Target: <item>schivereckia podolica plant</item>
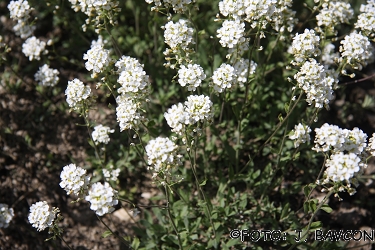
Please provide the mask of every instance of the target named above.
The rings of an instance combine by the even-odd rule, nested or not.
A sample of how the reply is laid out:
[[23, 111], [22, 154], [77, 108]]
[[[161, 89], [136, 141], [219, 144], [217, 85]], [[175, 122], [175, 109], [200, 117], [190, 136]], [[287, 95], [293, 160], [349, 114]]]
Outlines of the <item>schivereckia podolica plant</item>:
[[[57, 167], [61, 170], [59, 186], [78, 203], [88, 202], [99, 219], [121, 208], [132, 211], [135, 218], [129, 222], [132, 234], [120, 235], [106, 225], [110, 237], [118, 237], [125, 248], [145, 249], [318, 249], [344, 248], [348, 241], [314, 241], [314, 231], [329, 229], [325, 221], [321, 223], [319, 214], [332, 212], [328, 200], [341, 200], [344, 193], [355, 194], [357, 186], [362, 185], [368, 161], [375, 153], [374, 135], [368, 135], [356, 127], [350, 129], [327, 123], [323, 114], [329, 110], [337, 92], [342, 91], [348, 82], [369, 79], [365, 68], [374, 62], [375, 1], [278, 0], [145, 0], [109, 1], [91, 0], [48, 1], [18, 0], [7, 5], [14, 32], [23, 42], [20, 52], [28, 59], [30, 67], [23, 69], [15, 66], [11, 56], [15, 49], [1, 36], [1, 60], [18, 78], [25, 74], [34, 76], [35, 87], [48, 98], [65, 93], [66, 103], [61, 108], [81, 116], [81, 125], [86, 126], [88, 142], [93, 148], [86, 162], [69, 162]], [[63, 213], [42, 200], [31, 205], [27, 220], [40, 232], [48, 227], [53, 239], [57, 237], [67, 243], [61, 223]], [[153, 182], [151, 188], [159, 193], [144, 205], [127, 184], [122, 182], [124, 174], [137, 179], [141, 174]], [[53, 27], [65, 29], [66, 37], [44, 32], [38, 28], [51, 14]], [[2, 204], [0, 226], [10, 226], [13, 213], [12, 204]], [[115, 120], [93, 118], [99, 104], [107, 106], [115, 113]], [[63, 75], [64, 67], [75, 70], [73, 74]], [[317, 200], [316, 193], [321, 193], [323, 198]], [[272, 232], [268, 238], [266, 229]]]

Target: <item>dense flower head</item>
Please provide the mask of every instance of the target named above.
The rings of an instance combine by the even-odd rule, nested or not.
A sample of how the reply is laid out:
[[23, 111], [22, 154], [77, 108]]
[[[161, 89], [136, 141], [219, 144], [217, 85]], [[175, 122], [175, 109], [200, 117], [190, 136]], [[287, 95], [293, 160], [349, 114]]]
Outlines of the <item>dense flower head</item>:
[[340, 56], [338, 52], [335, 52], [335, 45], [331, 44], [333, 43], [328, 43], [323, 49], [321, 57], [321, 60], [323, 64], [328, 66], [333, 65], [334, 65], [337, 60], [338, 62], [338, 60]]
[[184, 87], [187, 86], [188, 90], [191, 91], [195, 91], [197, 87], [199, 87], [201, 83], [206, 77], [206, 76], [203, 69], [200, 65], [196, 64], [188, 64], [187, 67], [185, 65], [181, 65], [181, 67], [178, 72], [179, 79], [178, 80], [179, 84]]
[[326, 161], [325, 165], [327, 168], [324, 173], [324, 177], [323, 184], [329, 182], [330, 180], [334, 182], [346, 181], [349, 182], [351, 178], [355, 177], [355, 174], [359, 172], [363, 168], [367, 166], [363, 163], [362, 164], [360, 157], [353, 153], [346, 154], [342, 152], [337, 152], [339, 153], [332, 154], [330, 158]]
[[[175, 12], [178, 13], [183, 13], [188, 9], [188, 5], [193, 2], [195, 1], [193, 0], [163, 0], [163, 6], [167, 8], [172, 7]], [[152, 10], [156, 10], [161, 7], [162, 3], [161, 0], [145, 0], [148, 4], [152, 4], [153, 2], [155, 3], [155, 7], [152, 8]]]
[[14, 19], [15, 20], [23, 20], [28, 18], [30, 13], [32, 10], [27, 0], [20, 0], [16, 1], [11, 1], [7, 6], [10, 12], [10, 18]]
[[355, 69], [361, 70], [363, 66], [365, 66], [370, 63], [374, 61], [374, 49], [371, 44], [368, 38], [360, 33], [353, 32], [343, 38], [345, 39], [340, 42], [342, 44], [339, 49], [341, 53], [342, 60], [346, 63], [350, 65]]
[[239, 39], [237, 45], [232, 48], [228, 48], [228, 53], [226, 56], [227, 59], [230, 59], [231, 62], [233, 62], [237, 59], [242, 58], [243, 54], [247, 51], [249, 50], [249, 46], [250, 38], [247, 38], [243, 37]]
[[[235, 76], [236, 74], [236, 83], [237, 81], [242, 88], [247, 81], [249, 75], [253, 75], [255, 72], [257, 65], [256, 63], [252, 61], [251, 62], [247, 59], [241, 58], [233, 65], [234, 71]], [[250, 73], [249, 71], [250, 68]]]
[[375, 0], [368, 0], [366, 4], [362, 4], [360, 8], [360, 13], [362, 14], [359, 14], [357, 22], [355, 24], [355, 28], [360, 29], [362, 34], [363, 33], [367, 36], [374, 36], [375, 26]]
[[[246, 14], [245, 20], [251, 24], [253, 28], [257, 25], [257, 21], [263, 19], [267, 19], [273, 15], [276, 9], [276, 6], [277, 0], [243, 0], [246, 6], [245, 11], [245, 16]], [[266, 24], [268, 22], [264, 22], [262, 25]]]
[[92, 133], [92, 137], [95, 144], [103, 143], [107, 145], [110, 140], [109, 135], [109, 133], [114, 133], [114, 129], [110, 129], [110, 127], [106, 126], [104, 126], [100, 124], [94, 127], [94, 131]]
[[184, 127], [185, 127], [185, 125], [189, 123], [188, 113], [186, 112], [182, 103], [179, 103], [174, 105], [170, 108], [164, 114], [164, 116], [168, 124], [172, 129], [172, 132], [176, 132], [176, 133], [181, 135]]
[[145, 148], [148, 160], [148, 164], [150, 165], [149, 169], [153, 170], [155, 174], [156, 173], [167, 170], [170, 168], [179, 164], [180, 159], [177, 155], [177, 151], [178, 147], [174, 142], [167, 138], [158, 137], [158, 138], [149, 141]]
[[290, 136], [289, 134], [289, 139], [294, 140], [294, 146], [295, 148], [299, 147], [300, 144], [311, 141], [310, 140], [310, 136], [311, 128], [306, 125], [300, 123], [296, 125], [295, 126], [293, 130], [292, 129]]
[[369, 140], [368, 147], [367, 145], [366, 151], [370, 153], [373, 156], [375, 156], [375, 134], [374, 132]]
[[313, 57], [311, 56], [316, 56], [320, 55], [319, 45], [320, 41], [320, 37], [316, 35], [314, 30], [305, 29], [304, 33], [300, 34], [297, 33], [294, 37], [290, 51], [294, 56], [295, 56], [294, 61], [295, 64], [299, 64], [303, 63], [306, 59]]
[[219, 41], [221, 45], [223, 47], [225, 47], [232, 48], [236, 46], [244, 35], [245, 29], [245, 25], [243, 22], [230, 20], [226, 20], [222, 23], [222, 27], [217, 30], [217, 37], [221, 39]]
[[340, 1], [329, 1], [331, 2], [326, 2], [322, 4], [322, 8], [316, 17], [318, 26], [324, 26], [328, 28], [332, 28], [333, 29], [336, 25], [344, 23], [349, 23], [350, 20], [353, 16], [354, 12], [349, 3], [347, 3]]
[[14, 216], [14, 212], [12, 208], [9, 208], [7, 204], [0, 203], [0, 228], [6, 228], [8, 227], [10, 222]]
[[224, 63], [220, 65], [220, 67], [215, 70], [212, 77], [213, 83], [212, 85], [214, 89], [217, 93], [222, 93], [224, 89], [232, 88], [232, 86], [235, 82], [237, 76], [235, 73], [235, 68], [228, 64]]
[[132, 98], [128, 97], [124, 95], [121, 95], [116, 98], [117, 105], [116, 110], [117, 120], [119, 123], [121, 133], [123, 130], [137, 128], [139, 121], [143, 118], [138, 111], [139, 103], [135, 100]]
[[70, 108], [76, 109], [80, 107], [80, 102], [87, 99], [90, 95], [91, 91], [90, 87], [86, 86], [84, 86], [83, 82], [78, 79], [73, 79], [72, 81], [68, 81], [68, 85], [65, 94], [67, 97], [67, 102]]
[[29, 59], [31, 61], [35, 59], [38, 60], [40, 60], [40, 55], [43, 54], [47, 54], [48, 52], [45, 48], [46, 44], [45, 42], [38, 39], [34, 36], [32, 36], [25, 41], [22, 46], [22, 51]]
[[241, 19], [244, 14], [245, 14], [246, 6], [244, 1], [242, 0], [223, 0], [219, 2], [219, 10], [222, 15], [227, 17], [227, 16], [237, 20]]
[[310, 61], [306, 61], [302, 66], [297, 74], [294, 75], [294, 77], [297, 81], [300, 88], [304, 90], [307, 96], [307, 101], [310, 106], [314, 102], [316, 108], [321, 108], [329, 103], [333, 98], [333, 93], [332, 86], [335, 81], [332, 76], [328, 75], [324, 68], [324, 66], [317, 63], [315, 59], [310, 59]]
[[85, 64], [86, 69], [89, 71], [93, 71], [91, 77], [95, 78], [98, 74], [104, 71], [107, 66], [108, 66], [111, 60], [110, 57], [110, 52], [101, 45], [94, 45], [83, 56], [83, 59], [88, 61]]
[[334, 152], [346, 152], [353, 153], [359, 155], [365, 150], [366, 146], [367, 135], [361, 130], [356, 128], [352, 129], [354, 130], [342, 129], [335, 125], [330, 125], [326, 123], [321, 126], [321, 128], [315, 128], [316, 137], [315, 138], [313, 150], [319, 152], [327, 152], [331, 150]]
[[59, 76], [59, 71], [56, 69], [52, 69], [46, 64], [43, 65], [43, 66], [39, 68], [38, 72], [34, 75], [35, 79], [39, 84], [39, 85], [46, 86], [54, 86], [58, 83], [59, 79], [58, 74]]
[[60, 175], [61, 181], [59, 185], [62, 188], [66, 191], [69, 196], [72, 193], [76, 194], [74, 195], [79, 195], [79, 193], [83, 192], [87, 189], [90, 179], [90, 177], [86, 175], [86, 170], [80, 167], [78, 167], [74, 164], [65, 165]]
[[89, 190], [88, 194], [85, 198], [85, 200], [91, 203], [90, 209], [94, 211], [95, 211], [98, 216], [102, 216], [105, 214], [110, 213], [114, 211], [114, 206], [118, 204], [118, 201], [116, 197], [117, 195], [117, 191], [112, 188], [109, 184], [110, 183], [105, 182], [104, 185], [102, 183], [98, 182], [99, 183], [94, 183]]
[[115, 66], [119, 69], [117, 71], [119, 75], [118, 82], [121, 86], [118, 90], [118, 93], [123, 94], [130, 92], [140, 94], [145, 92], [148, 85], [149, 87], [149, 77], [143, 69], [143, 65], [139, 63], [137, 59], [127, 56], [123, 56], [116, 62]]
[[212, 109], [211, 109], [213, 104], [210, 100], [208, 96], [200, 95], [191, 95], [187, 97], [187, 101], [185, 103], [185, 111], [188, 115], [189, 120], [189, 124], [194, 124], [200, 121], [202, 122], [206, 120], [210, 121], [212, 119], [213, 115]]
[[28, 217], [29, 222], [31, 223], [33, 227], [37, 228], [38, 231], [42, 231], [48, 227], [52, 227], [55, 219], [56, 214], [59, 212], [58, 208], [50, 208], [50, 207], [46, 201], [40, 201], [33, 204], [30, 208], [30, 213]]
[[25, 39], [31, 36], [32, 35], [36, 28], [36, 26], [34, 25], [29, 25], [26, 21], [22, 20], [18, 20], [16, 25], [13, 26], [13, 30], [17, 36], [19, 36], [23, 39]]
[[172, 21], [168, 22], [165, 26], [161, 27], [165, 29], [164, 34], [165, 43], [169, 45], [173, 51], [178, 49], [177, 48], [179, 47], [184, 50], [186, 50], [191, 43], [193, 43], [193, 34], [194, 30], [188, 26], [188, 21], [183, 19], [180, 19], [179, 21], [175, 23]]

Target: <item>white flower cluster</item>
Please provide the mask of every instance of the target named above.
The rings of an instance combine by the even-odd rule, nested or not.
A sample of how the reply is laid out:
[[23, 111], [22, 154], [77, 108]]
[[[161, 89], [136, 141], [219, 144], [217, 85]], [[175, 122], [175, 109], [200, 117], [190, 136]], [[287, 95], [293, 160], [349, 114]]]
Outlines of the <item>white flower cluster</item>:
[[[244, 83], [246, 83], [249, 75], [253, 75], [255, 73], [257, 66], [257, 65], [255, 62], [251, 61], [249, 66], [249, 61], [248, 59], [240, 58], [233, 66], [234, 68], [234, 72], [236, 76], [236, 79], [240, 86], [240, 87], [244, 87]], [[250, 68], [250, 73], [249, 71]]]
[[95, 211], [98, 216], [102, 216], [105, 214], [110, 213], [114, 211], [114, 206], [118, 204], [118, 201], [116, 197], [117, 195], [117, 191], [112, 188], [109, 184], [110, 183], [105, 182], [104, 185], [102, 183], [98, 182], [93, 184], [90, 189], [87, 196], [86, 195], [85, 200], [91, 203], [90, 209], [94, 211]]
[[68, 85], [65, 94], [67, 97], [67, 102], [70, 108], [77, 109], [80, 107], [80, 103], [88, 98], [91, 92], [91, 91], [90, 87], [86, 86], [84, 86], [83, 82], [78, 79], [75, 79], [71, 81], [68, 81]]
[[357, 22], [355, 24], [355, 28], [359, 28], [364, 35], [372, 37], [374, 36], [375, 26], [375, 0], [368, 0], [366, 5], [362, 4], [360, 8], [360, 13], [362, 14], [359, 14]]
[[222, 64], [213, 73], [212, 79], [213, 81], [213, 87], [216, 93], [222, 93], [224, 89], [231, 88], [234, 83], [236, 78], [235, 69], [231, 65], [224, 63]]
[[106, 49], [104, 49], [103, 45], [94, 44], [96, 45], [92, 46], [91, 47], [83, 56], [83, 59], [88, 61], [85, 64], [86, 69], [89, 71], [93, 71], [91, 75], [92, 78], [96, 78], [98, 74], [102, 73], [106, 68], [109, 64], [111, 60], [110, 57], [110, 51]]
[[106, 179], [106, 180], [110, 180], [116, 182], [118, 179], [118, 177], [121, 171], [121, 169], [113, 169], [113, 165], [111, 165], [110, 170], [106, 169], [102, 169], [103, 175]]
[[336, 80], [326, 72], [323, 65], [318, 64], [315, 59], [310, 59], [310, 61], [307, 61], [303, 64], [298, 73], [293, 76], [297, 80], [299, 88], [303, 89], [307, 96], [306, 102], [310, 105], [315, 102], [315, 107], [320, 108], [328, 105], [333, 98], [333, 92], [332, 87]]
[[245, 28], [245, 24], [244, 23], [239, 21], [240, 20], [231, 21], [233, 20], [226, 20], [222, 23], [222, 27], [217, 30], [217, 37], [220, 38], [220, 43], [222, 47], [232, 48], [236, 46], [240, 41], [240, 39], [244, 37]]
[[375, 156], [375, 133], [373, 133], [371, 139], [370, 137], [369, 142], [367, 148], [366, 147], [367, 152], [368, 152], [373, 156]]
[[343, 38], [345, 39], [340, 42], [342, 44], [339, 49], [341, 53], [341, 59], [346, 63], [350, 65], [355, 69], [362, 70], [362, 67], [374, 61], [374, 49], [370, 42], [368, 38], [360, 33], [353, 32]]
[[142, 95], [146, 93], [147, 89], [146, 87], [150, 85], [149, 81], [149, 77], [143, 69], [144, 65], [140, 64], [138, 60], [134, 58], [127, 56], [122, 56], [116, 63], [117, 71], [119, 75], [118, 82], [121, 86], [118, 90], [118, 93], [123, 94], [128, 94], [130, 92], [136, 95]]
[[316, 56], [320, 55], [319, 45], [320, 41], [320, 37], [316, 35], [315, 34], [314, 30], [305, 29], [304, 33], [300, 34], [296, 34], [293, 39], [292, 45], [290, 49], [290, 54], [291, 52], [294, 56], [294, 60], [292, 64], [298, 65], [302, 64], [305, 60], [312, 57], [312, 56]]
[[335, 44], [334, 46], [331, 42], [324, 47], [324, 48], [322, 52], [321, 59], [322, 63], [327, 66], [334, 65], [336, 61], [338, 61], [340, 56], [338, 52], [334, 52], [335, 50]]
[[310, 140], [310, 136], [311, 128], [306, 125], [300, 123], [296, 125], [295, 124], [294, 130], [292, 130], [289, 136], [290, 140], [294, 140], [294, 146], [295, 148], [299, 147], [300, 144], [311, 141]]
[[320, 127], [315, 129], [316, 136], [314, 141], [315, 145], [312, 149], [318, 152], [327, 152], [331, 153], [330, 159], [327, 160], [325, 165], [327, 168], [324, 173], [322, 183], [325, 184], [331, 181], [336, 182], [347, 180], [348, 187], [346, 189], [352, 194], [356, 191], [352, 188], [350, 188], [350, 179], [367, 166], [363, 161], [365, 154], [367, 135], [362, 130], [355, 128], [352, 130], [342, 129], [335, 125], [330, 125], [326, 123]]
[[6, 228], [8, 227], [10, 222], [14, 216], [14, 212], [12, 208], [9, 208], [7, 204], [0, 203], [0, 228]]
[[181, 65], [181, 67], [178, 72], [179, 79], [178, 80], [179, 84], [183, 87], [187, 86], [189, 92], [190, 91], [195, 91], [197, 87], [199, 87], [201, 83], [206, 77], [206, 76], [203, 69], [200, 65], [196, 64], [188, 64], [187, 67], [185, 65]]
[[38, 85], [47, 86], [54, 86], [58, 83], [59, 79], [58, 74], [59, 76], [59, 71], [56, 69], [52, 69], [46, 64], [43, 65], [43, 66], [39, 68], [38, 72], [34, 75], [35, 80], [40, 84]]
[[96, 145], [100, 143], [108, 144], [109, 140], [110, 142], [109, 133], [114, 133], [114, 129], [110, 129], [110, 127], [106, 126], [104, 126], [100, 124], [94, 127], [94, 131], [92, 133], [92, 138]]
[[349, 23], [350, 19], [353, 17], [354, 13], [353, 9], [352, 9], [350, 4], [340, 1], [330, 1], [329, 3], [325, 1], [322, 5], [323, 8], [322, 8], [316, 17], [318, 26], [324, 26], [333, 30], [336, 25], [344, 23]]
[[344, 154], [343, 152], [339, 152], [339, 153], [331, 155], [330, 159], [327, 159], [325, 165], [327, 168], [325, 172], [326, 179], [323, 182], [323, 184], [329, 182], [329, 180], [336, 182], [345, 181], [350, 182], [350, 179], [354, 177], [356, 173], [360, 171], [365, 165], [357, 155], [353, 153]]
[[29, 222], [31, 223], [33, 227], [37, 228], [38, 231], [42, 231], [48, 227], [52, 227], [55, 219], [56, 214], [59, 212], [59, 208], [53, 208], [51, 209], [46, 201], [40, 201], [33, 204], [30, 208], [30, 213], [28, 217]]
[[148, 159], [148, 164], [150, 165], [149, 169], [155, 172], [153, 176], [154, 178], [160, 172], [168, 171], [171, 168], [180, 164], [180, 159], [177, 155], [178, 146], [168, 138], [159, 137], [149, 141], [145, 148]]
[[174, 105], [163, 114], [168, 124], [172, 128], [172, 132], [176, 132], [176, 133], [181, 135], [186, 125], [193, 125], [199, 121], [204, 122], [202, 121], [206, 120], [210, 121], [213, 116], [212, 103], [208, 97], [203, 95], [198, 96], [196, 95], [190, 95], [184, 105], [181, 103]]
[[64, 189], [67, 193], [69, 196], [72, 192], [73, 193], [78, 196], [83, 190], [83, 192], [87, 189], [90, 179], [90, 177], [86, 175], [86, 170], [76, 166], [75, 164], [70, 164], [66, 166], [65, 165], [60, 175], [61, 181], [59, 185], [60, 185], [60, 187]]
[[320, 128], [316, 128], [315, 131], [316, 132], [315, 143], [313, 150], [319, 152], [327, 152], [332, 150], [334, 152], [347, 152], [354, 153], [358, 155], [362, 154], [366, 146], [367, 135], [363, 131], [358, 128], [352, 129], [354, 130], [342, 129], [335, 125], [330, 125], [326, 123]]
[[[180, 19], [179, 21], [175, 23], [172, 21], [168, 22], [165, 26], [161, 27], [166, 31], [164, 31], [164, 35], [165, 43], [169, 45], [172, 51], [172, 52], [176, 52], [180, 47], [182, 50], [186, 50], [191, 43], [193, 43], [193, 34], [194, 30], [188, 26], [188, 21], [183, 19]], [[165, 52], [165, 54], [170, 54], [166, 52]]]
[[196, 0], [163, 0], [163, 4], [161, 0], [144, 0], [147, 2], [145, 3], [152, 4], [154, 1], [155, 6], [150, 10], [158, 10], [162, 5], [162, 4], [167, 8], [172, 7], [175, 13], [183, 13], [188, 9], [188, 5]]
[[[91, 20], [94, 20], [94, 25], [97, 27], [101, 26], [101, 22], [104, 17], [107, 18], [112, 25], [116, 23], [114, 19], [114, 14], [120, 11], [120, 8], [118, 8], [119, 2], [114, 0], [109, 1], [107, 0], [68, 0], [72, 4], [72, 8], [76, 12], [80, 11], [84, 13], [89, 17], [86, 21], [86, 24], [89, 24]], [[86, 30], [86, 26], [84, 23], [83, 28], [84, 32]], [[95, 31], [99, 34], [99, 29]]]
[[143, 119], [143, 118], [138, 111], [139, 105], [140, 107], [140, 102], [138, 101], [134, 98], [128, 97], [124, 95], [121, 95], [116, 98], [117, 106], [116, 108], [117, 122], [119, 122], [120, 130], [121, 133], [123, 130], [137, 128], [139, 121]]
[[236, 46], [228, 49], [228, 53], [226, 56], [227, 59], [230, 59], [231, 62], [234, 62], [236, 59], [241, 58], [244, 53], [249, 50], [249, 46], [250, 38], [247, 38], [243, 37], [241, 38], [240, 38]]
[[17, 1], [11, 1], [7, 6], [10, 12], [10, 18], [17, 22], [17, 24], [13, 26], [13, 29], [17, 35], [24, 39], [25, 39], [32, 35], [32, 34], [36, 28], [35, 26], [31, 25], [28, 24], [28, 19], [30, 18], [30, 14], [32, 10], [27, 0], [19, 0]]
[[45, 49], [46, 44], [45, 42], [38, 39], [34, 36], [29, 38], [23, 43], [22, 47], [22, 51], [29, 59], [31, 61], [35, 59], [38, 60], [40, 60], [40, 55], [43, 54], [47, 54], [48, 52], [49, 51]]

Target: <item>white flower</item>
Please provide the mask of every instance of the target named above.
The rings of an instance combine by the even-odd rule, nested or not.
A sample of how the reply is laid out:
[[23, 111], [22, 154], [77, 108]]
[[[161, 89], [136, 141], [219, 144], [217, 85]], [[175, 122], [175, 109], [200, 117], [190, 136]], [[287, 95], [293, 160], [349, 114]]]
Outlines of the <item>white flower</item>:
[[236, 78], [235, 70], [231, 65], [223, 63], [223, 64], [219, 65], [221, 66], [215, 70], [212, 77], [214, 90], [218, 93], [220, 93], [224, 90], [228, 88], [232, 88], [232, 83], [233, 85]]
[[107, 179], [105, 180], [110, 180], [116, 182], [118, 179], [118, 177], [121, 171], [120, 169], [113, 169], [113, 166], [111, 166], [110, 169], [111, 170], [105, 169], [102, 170], [103, 174], [103, 176]]
[[185, 124], [188, 124], [189, 122], [188, 114], [185, 112], [184, 107], [182, 103], [178, 103], [177, 105], [174, 105], [170, 108], [164, 114], [164, 116], [168, 124], [172, 129], [172, 132], [176, 132], [176, 133], [181, 135]]
[[334, 65], [337, 60], [340, 56], [339, 53], [335, 52], [334, 53], [335, 47], [331, 42], [324, 47], [321, 57], [322, 64], [323, 63], [328, 66], [330, 65]]
[[185, 111], [188, 115], [190, 125], [197, 123], [198, 121], [211, 120], [213, 116], [213, 113], [211, 109], [212, 105], [213, 105], [209, 98], [209, 97], [202, 95], [191, 95], [186, 98], [188, 99], [185, 103]]
[[371, 139], [370, 137], [368, 145], [366, 149], [372, 156], [375, 156], [375, 133], [373, 133]]
[[[184, 13], [187, 9], [189, 4], [195, 0], [164, 0], [163, 3], [166, 8], [172, 7], [175, 12], [178, 13]], [[161, 1], [159, 0], [144, 0], [149, 4], [150, 4], [154, 2], [156, 7], [153, 7], [152, 10], [157, 9], [162, 5]]]
[[119, 122], [120, 130], [121, 133], [123, 130], [137, 128], [139, 121], [143, 119], [143, 118], [138, 111], [139, 103], [135, 100], [126, 96], [122, 95], [121, 95], [116, 98], [116, 101], [118, 106], [116, 108], [117, 122]]
[[143, 69], [143, 65], [139, 63], [137, 59], [132, 58], [128, 56], [122, 56], [116, 63], [115, 65], [118, 69], [119, 77], [117, 81], [122, 86], [118, 89], [118, 93], [123, 94], [127, 94], [130, 92], [137, 94], [144, 94], [146, 90], [146, 87], [150, 85], [149, 81], [149, 77]]
[[16, 25], [13, 26], [13, 29], [16, 35], [22, 37], [20, 38], [25, 39], [31, 36], [34, 31], [35, 31], [36, 27], [37, 26], [31, 25], [29, 25], [26, 21], [22, 20], [18, 20]]
[[220, 12], [223, 16], [227, 16], [231, 17], [236, 20], [241, 19], [241, 16], [243, 16], [245, 12], [246, 8], [245, 2], [242, 0], [223, 0], [219, 2], [219, 8]]
[[320, 41], [320, 37], [315, 35], [315, 34], [314, 30], [311, 30], [305, 29], [304, 33], [300, 34], [297, 33], [293, 39], [292, 45], [290, 51], [295, 57], [294, 61], [296, 61], [294, 63], [298, 65], [302, 63], [307, 59], [313, 57], [311, 56], [316, 56], [320, 55], [319, 45]]
[[322, 183], [326, 183], [330, 180], [335, 182], [344, 181], [344, 180], [349, 182], [351, 178], [353, 178], [358, 171], [362, 170], [360, 169], [367, 166], [363, 163], [361, 163], [361, 159], [354, 153], [344, 154], [343, 151], [335, 154], [331, 155], [330, 159], [327, 160], [325, 165], [327, 168], [324, 173], [325, 179]]
[[296, 148], [302, 143], [309, 142], [310, 140], [310, 134], [309, 134], [311, 131], [310, 127], [307, 126], [300, 123], [296, 125], [295, 124], [294, 130], [290, 131], [293, 132], [289, 135], [289, 139], [294, 140], [294, 147]]
[[188, 86], [188, 91], [195, 91], [197, 87], [199, 87], [201, 83], [206, 77], [206, 76], [203, 69], [200, 65], [196, 64], [188, 64], [187, 67], [183, 65], [181, 65], [181, 67], [178, 72], [179, 79], [178, 81], [181, 86]]
[[[249, 64], [249, 60], [247, 59], [241, 58], [233, 65], [234, 71], [235, 76], [236, 74], [236, 80], [239, 84], [242, 88], [247, 81], [249, 75], [253, 75], [255, 72], [257, 65], [255, 62], [251, 61], [250, 66]], [[248, 72], [249, 70], [250, 67], [250, 72]]]
[[344, 40], [341, 41], [342, 46], [340, 46], [339, 50], [341, 53], [342, 60], [346, 63], [350, 65], [355, 69], [361, 70], [363, 66], [365, 66], [370, 63], [374, 61], [374, 49], [370, 42], [368, 38], [360, 33], [353, 32], [349, 35], [345, 36]]
[[188, 26], [188, 21], [184, 20], [185, 19], [180, 19], [179, 21], [175, 23], [172, 21], [168, 22], [163, 28], [165, 29], [164, 34], [165, 43], [169, 45], [173, 51], [178, 49], [177, 48], [179, 47], [185, 51], [188, 47], [190, 43], [193, 43], [193, 32], [194, 30]]
[[222, 47], [225, 47], [232, 48], [236, 46], [244, 35], [245, 29], [245, 25], [244, 23], [239, 21], [226, 20], [222, 23], [222, 27], [217, 30], [217, 37], [220, 38], [220, 43]]
[[360, 10], [361, 14], [359, 14], [357, 22], [355, 24], [355, 28], [359, 28], [363, 34], [373, 37], [374, 36], [375, 26], [375, 0], [368, 0], [366, 5], [362, 4], [360, 8]]
[[114, 211], [114, 206], [118, 204], [118, 200], [116, 199], [117, 191], [115, 190], [106, 182], [104, 184], [97, 182], [99, 183], [94, 183], [91, 187], [88, 194], [85, 198], [85, 200], [91, 203], [90, 209], [96, 212], [97, 215], [102, 216], [105, 214], [110, 213]]
[[107, 145], [110, 140], [109, 135], [109, 133], [114, 133], [114, 129], [110, 129], [110, 127], [106, 126], [104, 126], [100, 124], [94, 127], [94, 131], [92, 133], [92, 137], [95, 144], [103, 143]]
[[310, 106], [314, 101], [315, 107], [320, 108], [329, 104], [329, 103], [333, 98], [333, 93], [332, 86], [335, 81], [335, 79], [326, 72], [323, 66], [317, 63], [315, 59], [310, 59], [310, 61], [306, 61], [302, 66], [297, 74], [294, 75], [294, 77], [297, 81], [300, 88], [304, 90], [307, 95], [307, 101]]
[[7, 6], [10, 12], [10, 18], [14, 19], [15, 20], [24, 20], [28, 18], [31, 11], [32, 10], [29, 5], [28, 1], [24, 0], [20, 0], [16, 1], [11, 1]]
[[47, 64], [44, 64], [43, 66], [39, 68], [38, 72], [34, 75], [35, 79], [39, 84], [39, 85], [46, 86], [54, 86], [58, 83], [59, 79], [58, 74], [59, 76], [59, 71], [55, 69], [51, 69]]
[[62, 188], [66, 191], [69, 196], [72, 192], [73, 193], [78, 196], [80, 192], [86, 190], [88, 186], [90, 179], [90, 177], [86, 175], [86, 170], [76, 166], [75, 164], [70, 164], [66, 166], [65, 166], [62, 171], [60, 175], [61, 181], [59, 185]]
[[160, 171], [168, 170], [170, 168], [178, 164], [179, 163], [179, 159], [176, 154], [178, 147], [174, 142], [167, 138], [159, 137], [150, 141], [145, 147], [148, 159], [148, 163], [153, 171], [157, 173]]
[[41, 53], [46, 54], [49, 52], [45, 49], [46, 43], [43, 41], [41, 41], [34, 36], [29, 38], [23, 43], [22, 47], [22, 51], [29, 59], [31, 61], [35, 59], [38, 60], [40, 60], [40, 55]]
[[0, 203], [0, 228], [6, 228], [8, 227], [10, 222], [14, 216], [14, 212], [12, 208], [8, 208], [8, 205], [6, 204]]
[[332, 29], [337, 25], [343, 23], [349, 23], [350, 20], [353, 16], [354, 12], [349, 3], [347, 3], [339, 1], [329, 1], [331, 2], [326, 2], [322, 4], [322, 8], [316, 17], [318, 26], [325, 26], [328, 28], [332, 28]]
[[91, 77], [94, 78], [100, 73], [103, 72], [110, 62], [110, 54], [109, 50], [105, 49], [104, 49], [102, 45], [94, 45], [93, 47], [84, 54], [83, 59], [88, 61], [85, 64], [86, 69], [89, 71], [93, 71]]
[[73, 107], [71, 108], [76, 109], [79, 107], [79, 103], [84, 100], [86, 100], [89, 96], [91, 92], [91, 91], [90, 87], [86, 86], [78, 79], [75, 79], [71, 81], [68, 81], [68, 85], [65, 94], [67, 96], [67, 100], [69, 107]]
[[30, 207], [30, 213], [28, 217], [29, 222], [31, 223], [33, 227], [37, 228], [38, 231], [42, 231], [48, 227], [52, 227], [56, 215], [59, 211], [58, 208], [54, 208], [50, 209], [50, 208], [46, 201], [39, 201], [41, 202], [37, 202]]
[[354, 130], [342, 129], [335, 125], [330, 125], [326, 123], [320, 128], [316, 128], [315, 131], [316, 135], [315, 140], [315, 145], [313, 148], [314, 151], [321, 152], [326, 152], [333, 149], [333, 152], [346, 152], [353, 153], [360, 156], [365, 149], [366, 145], [367, 135], [363, 131], [358, 128], [352, 129]]

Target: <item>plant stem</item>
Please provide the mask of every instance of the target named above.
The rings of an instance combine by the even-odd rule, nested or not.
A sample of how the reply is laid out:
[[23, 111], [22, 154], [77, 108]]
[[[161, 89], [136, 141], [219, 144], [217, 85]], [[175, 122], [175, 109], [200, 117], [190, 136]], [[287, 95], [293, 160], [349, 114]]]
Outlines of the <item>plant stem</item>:
[[179, 232], [175, 224], [171, 214], [169, 205], [170, 203], [169, 194], [167, 189], [165, 185], [164, 185], [166, 197], [167, 199], [167, 210], [168, 216], [174, 229], [178, 239], [179, 244], [179, 248], [182, 250], [183, 248], [182, 249], [182, 244]]
[[131, 249], [130, 245], [129, 244], [124, 238], [120, 236], [115, 232], [112, 230], [111, 229], [100, 217], [101, 216], [96, 215], [100, 222], [115, 236], [119, 239], [120, 239], [120, 241], [128, 248], [126, 249]]

